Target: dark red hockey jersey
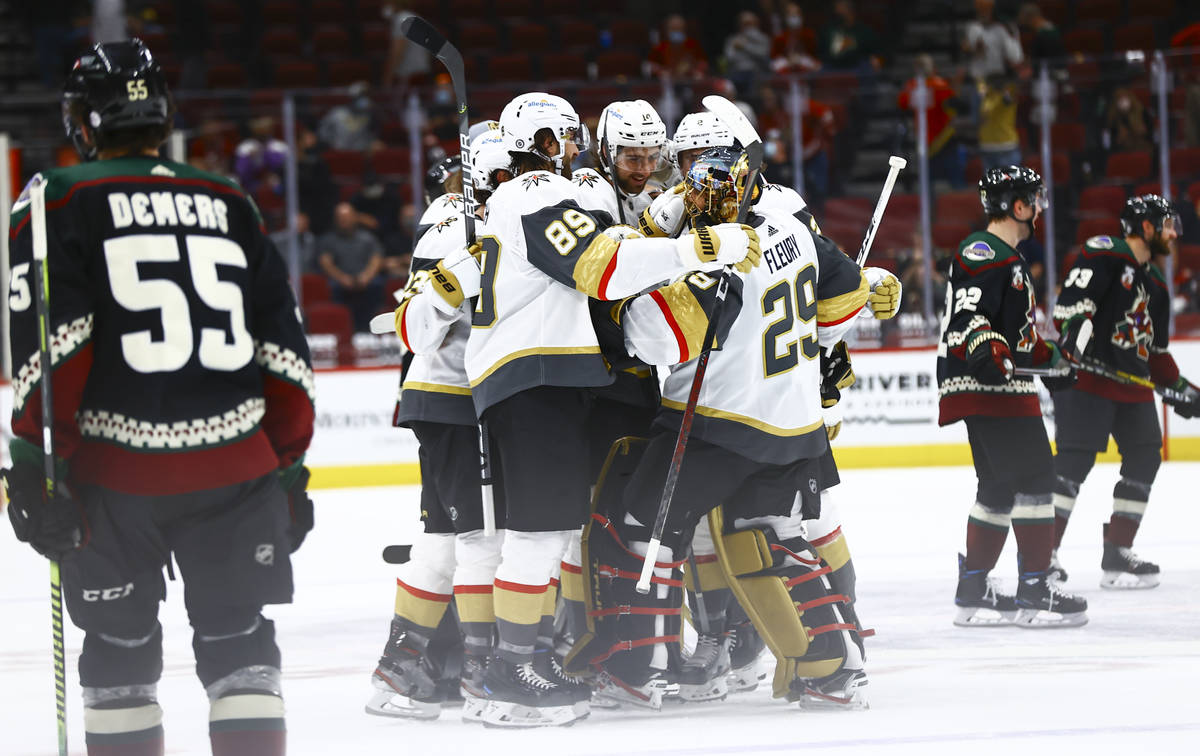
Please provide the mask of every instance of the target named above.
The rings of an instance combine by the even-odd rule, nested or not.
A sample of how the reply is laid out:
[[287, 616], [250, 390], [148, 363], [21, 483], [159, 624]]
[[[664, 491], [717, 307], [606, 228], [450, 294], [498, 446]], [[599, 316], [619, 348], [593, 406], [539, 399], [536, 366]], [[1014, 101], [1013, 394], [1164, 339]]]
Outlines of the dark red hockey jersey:
[[[178, 163], [150, 157], [126, 157], [47, 171], [33, 179], [45, 183], [53, 379], [55, 451], [69, 466], [68, 484], [92, 484], [139, 495], [173, 494], [231, 485], [299, 462], [314, 432], [313, 378], [307, 345], [282, 258], [266, 236], [256, 206], [233, 182]], [[33, 290], [31, 219], [28, 188], [13, 207], [11, 227], [11, 337], [14, 369], [13, 458], [41, 458], [41, 365]]]

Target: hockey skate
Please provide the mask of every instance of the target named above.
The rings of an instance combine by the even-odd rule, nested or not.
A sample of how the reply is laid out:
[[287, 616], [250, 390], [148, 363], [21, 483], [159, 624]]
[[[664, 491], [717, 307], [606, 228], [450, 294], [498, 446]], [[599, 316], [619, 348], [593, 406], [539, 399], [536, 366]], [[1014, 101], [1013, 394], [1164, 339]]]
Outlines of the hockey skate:
[[465, 655], [463, 659], [463, 666], [460, 684], [460, 692], [463, 700], [462, 719], [467, 722], [481, 722], [483, 718], [483, 713], [488, 703], [487, 694], [484, 688], [484, 678], [487, 667], [487, 657], [474, 655]]
[[602, 671], [597, 678], [594, 693], [594, 699], [600, 707], [624, 704], [628, 704], [660, 711], [665, 697], [678, 691], [678, 684], [671, 682], [664, 671], [654, 669], [649, 678], [640, 684], [635, 684], [622, 680], [606, 671]]
[[731, 692], [746, 692], [753, 691], [761, 680], [766, 678], [766, 672], [761, 669], [760, 656], [766, 644], [748, 620], [733, 625], [730, 630], [730, 641], [729, 652], [731, 668], [728, 677], [728, 682]]
[[533, 667], [538, 674], [554, 683], [567, 693], [572, 700], [577, 713], [585, 717], [589, 711], [588, 703], [592, 694], [591, 686], [576, 677], [566, 674], [557, 653], [549, 650], [538, 649], [534, 655]]
[[955, 603], [959, 608], [953, 624], [963, 627], [991, 627], [1012, 625], [1016, 618], [1018, 610], [1014, 597], [1010, 594], [1001, 593], [998, 582], [982, 570], [965, 570], [965, 556], [959, 553], [959, 580], [955, 599]]
[[1052, 551], [1050, 566], [1048, 570], [1048, 578], [1056, 583], [1063, 584], [1067, 582], [1069, 575], [1059, 560], [1057, 554], [1057, 549]]
[[867, 676], [863, 670], [843, 669], [835, 673], [821, 679], [797, 680], [793, 682], [789, 700], [797, 702], [802, 710], [864, 710], [870, 707], [865, 695], [865, 689], [868, 683]]
[[438, 689], [439, 673], [422, 649], [427, 645], [397, 622], [393, 620], [391, 636], [376, 669], [371, 676], [376, 692], [366, 704], [366, 712], [373, 715], [417, 719], [436, 719], [440, 714], [442, 697]]
[[1103, 545], [1102, 569], [1103, 573], [1100, 586], [1106, 589], [1124, 590], [1152, 588], [1158, 586], [1160, 567], [1156, 564], [1140, 559], [1130, 548], [1124, 547], [1105, 541]]
[[726, 679], [731, 667], [727, 640], [723, 634], [700, 633], [692, 653], [681, 666], [678, 676], [680, 698], [686, 701], [701, 702], [706, 701], [723, 700], [728, 693], [729, 685]]
[[489, 699], [481, 715], [484, 726], [513, 728], [567, 725], [586, 715], [586, 710], [580, 714], [571, 693], [537, 672], [532, 661], [521, 664], [514, 664], [496, 656], [489, 663], [483, 679], [483, 687]]
[[1063, 591], [1058, 584], [1050, 579], [1048, 571], [1030, 573], [1021, 573], [1016, 598], [1016, 604], [1019, 610], [1014, 623], [1023, 628], [1044, 628], [1081, 626], [1087, 623], [1088, 619], [1086, 614], [1087, 604], [1086, 600]]

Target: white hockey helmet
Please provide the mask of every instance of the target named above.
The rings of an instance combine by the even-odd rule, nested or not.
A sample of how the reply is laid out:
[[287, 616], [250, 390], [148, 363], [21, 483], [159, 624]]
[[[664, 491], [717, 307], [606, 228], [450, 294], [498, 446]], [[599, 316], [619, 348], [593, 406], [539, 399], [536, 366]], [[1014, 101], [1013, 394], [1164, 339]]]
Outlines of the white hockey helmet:
[[484, 130], [471, 141], [470, 150], [471, 175], [474, 188], [478, 191], [494, 191], [499, 186], [494, 180], [494, 172], [509, 169], [512, 159], [507, 149], [505, 141], [498, 130]]
[[632, 147], [660, 148], [660, 152], [656, 163], [648, 168], [652, 171], [662, 167], [664, 156], [662, 150], [668, 142], [665, 125], [653, 106], [645, 100], [613, 102], [606, 106], [600, 115], [597, 128], [598, 158], [606, 168], [616, 164], [619, 158], [619, 147]]
[[[575, 110], [565, 98], [542, 92], [533, 92], [520, 95], [508, 103], [502, 111], [500, 119], [501, 133], [509, 153], [531, 153], [553, 162], [557, 168], [561, 168], [566, 142], [574, 142], [581, 153], [589, 147], [588, 131]], [[535, 135], [542, 128], [549, 128], [560, 145], [557, 154], [553, 156], [545, 154], [538, 148]]]
[[498, 121], [494, 120], [486, 120], [472, 124], [469, 129], [468, 134], [468, 141], [473, 144], [475, 139], [481, 134], [491, 131], [499, 132], [500, 126]]

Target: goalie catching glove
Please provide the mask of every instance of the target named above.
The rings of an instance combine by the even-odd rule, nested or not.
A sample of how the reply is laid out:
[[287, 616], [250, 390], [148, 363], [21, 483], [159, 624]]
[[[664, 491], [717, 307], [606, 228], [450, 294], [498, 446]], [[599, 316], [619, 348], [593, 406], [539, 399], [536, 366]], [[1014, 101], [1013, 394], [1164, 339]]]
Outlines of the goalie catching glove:
[[754, 229], [748, 225], [733, 223], [723, 223], [713, 226], [702, 227], [676, 240], [678, 252], [684, 264], [695, 269], [709, 271], [732, 264], [740, 272], [747, 273], [760, 264], [762, 256], [759, 239]]
[[901, 305], [902, 291], [902, 286], [898, 278], [890, 272], [882, 268], [874, 267], [867, 267], [862, 270], [870, 288], [870, 293], [868, 297], [868, 305], [874, 317], [880, 320], [891, 319], [898, 313]]

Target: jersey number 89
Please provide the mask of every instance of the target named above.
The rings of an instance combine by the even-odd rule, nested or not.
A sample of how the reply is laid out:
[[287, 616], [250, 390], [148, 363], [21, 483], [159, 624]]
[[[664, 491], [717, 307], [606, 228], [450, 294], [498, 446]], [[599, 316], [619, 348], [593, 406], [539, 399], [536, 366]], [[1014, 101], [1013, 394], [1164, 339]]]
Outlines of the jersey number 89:
[[578, 245], [578, 240], [589, 235], [595, 231], [596, 227], [595, 222], [588, 216], [576, 210], [570, 209], [563, 213], [563, 219], [554, 221], [549, 224], [544, 232], [547, 239], [561, 255], [568, 255]]

